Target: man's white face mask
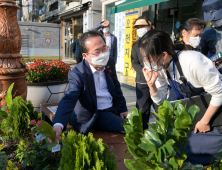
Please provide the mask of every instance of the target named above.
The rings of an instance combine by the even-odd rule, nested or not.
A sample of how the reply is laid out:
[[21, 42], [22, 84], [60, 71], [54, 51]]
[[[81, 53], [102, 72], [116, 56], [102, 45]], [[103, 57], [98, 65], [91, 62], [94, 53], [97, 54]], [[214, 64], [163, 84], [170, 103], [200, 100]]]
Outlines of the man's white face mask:
[[214, 27], [218, 27], [222, 26], [222, 19], [221, 19], [217, 21], [211, 21], [212, 25], [216, 26]]
[[144, 28], [137, 29], [137, 33], [138, 37], [140, 37], [141, 38], [148, 30], [147, 31], [148, 27], [144, 27]]
[[109, 32], [109, 28], [103, 28], [103, 33], [105, 33], [105, 34]]
[[197, 48], [200, 43], [201, 37], [190, 37], [189, 39], [189, 43], [186, 44], [188, 44], [195, 48]]
[[109, 52], [103, 52], [105, 53], [101, 53], [100, 55], [90, 59], [92, 60], [91, 63], [98, 66], [106, 66], [107, 63], [109, 59]]

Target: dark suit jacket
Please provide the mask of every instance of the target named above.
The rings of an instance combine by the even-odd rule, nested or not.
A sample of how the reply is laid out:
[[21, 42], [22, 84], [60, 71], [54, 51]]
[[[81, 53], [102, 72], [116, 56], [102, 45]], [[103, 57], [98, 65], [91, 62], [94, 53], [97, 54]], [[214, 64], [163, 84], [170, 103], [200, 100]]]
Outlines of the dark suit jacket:
[[[68, 76], [69, 82], [69, 89], [65, 92], [64, 96], [60, 102], [54, 119], [53, 124], [58, 123], [62, 123], [66, 127], [68, 123], [84, 134], [86, 134], [91, 126], [92, 126], [97, 117], [98, 112], [97, 107], [97, 102], [95, 86], [93, 75], [89, 63], [85, 59], [70, 71]], [[107, 82], [108, 91], [109, 91], [113, 98], [113, 106], [117, 109], [118, 113], [126, 112], [127, 110], [125, 98], [123, 96], [120, 86], [120, 84], [117, 78], [114, 62], [113, 58], [110, 57], [106, 67], [104, 71]]]
[[[110, 57], [113, 57], [116, 64], [117, 60], [117, 39], [114, 35], [110, 33], [111, 39], [111, 45], [110, 50], [111, 48], [110, 53]], [[99, 29], [102, 28], [102, 24], [100, 24], [98, 25], [93, 28], [94, 30], [98, 30], [99, 31], [103, 34], [103, 32]], [[106, 40], [105, 36], [104, 37]]]

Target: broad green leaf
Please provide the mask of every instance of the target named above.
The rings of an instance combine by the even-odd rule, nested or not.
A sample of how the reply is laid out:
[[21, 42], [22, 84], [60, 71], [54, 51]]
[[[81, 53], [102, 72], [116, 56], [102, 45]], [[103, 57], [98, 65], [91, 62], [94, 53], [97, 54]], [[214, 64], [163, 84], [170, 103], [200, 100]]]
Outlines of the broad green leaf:
[[135, 116], [139, 116], [139, 114], [137, 108], [133, 107], [132, 108], [132, 115]]
[[130, 150], [128, 150], [123, 151], [127, 154], [132, 154], [128, 151]]
[[[165, 122], [165, 119], [166, 121], [165, 115], [156, 113], [155, 111], [154, 113], [161, 121]], [[163, 109], [162, 108], [162, 110], [163, 110]]]
[[191, 122], [192, 122], [190, 114], [184, 111], [182, 111], [179, 116], [175, 121], [174, 126], [175, 124], [176, 129], [179, 129], [191, 127], [191, 125], [186, 123]]
[[25, 158], [22, 163], [23, 167], [25, 168], [27, 165], [29, 161], [28, 158]]
[[200, 112], [200, 108], [198, 106], [194, 105], [190, 107], [188, 111], [191, 115], [192, 120], [196, 120], [195, 119], [196, 114]]
[[129, 133], [129, 138], [134, 139], [140, 139], [142, 136], [142, 134], [138, 132], [133, 132]]
[[144, 122], [142, 120], [142, 107], [139, 112], [139, 116], [140, 122]]
[[157, 147], [162, 145], [162, 143], [160, 139], [159, 140], [159, 135], [158, 134], [154, 132], [149, 130], [145, 130], [144, 135], [145, 138], [149, 140], [157, 146]]
[[163, 145], [166, 150], [167, 151], [170, 156], [171, 154], [171, 156], [175, 154], [175, 152], [172, 146], [168, 144], [164, 144], [166, 145]]
[[163, 104], [163, 105], [169, 109], [169, 110], [173, 111], [173, 107], [171, 103], [169, 101], [165, 100]]
[[133, 128], [132, 125], [123, 125], [124, 128], [126, 133], [129, 134], [127, 133], [133, 132]]
[[158, 114], [163, 115], [165, 118], [166, 114], [167, 116], [168, 114], [169, 109], [167, 107], [161, 106], [158, 108]]
[[3, 111], [4, 111], [8, 110], [8, 106], [6, 106], [0, 109]]
[[149, 153], [147, 159], [145, 160], [149, 161], [152, 157], [153, 159], [154, 153], [155, 155], [156, 150], [153, 150], [153, 151]]
[[133, 127], [135, 132], [135, 126], [137, 130], [138, 129], [137, 133], [138, 131], [141, 132], [143, 131], [143, 126], [141, 121], [140, 123], [140, 119], [139, 116], [133, 116], [133, 120], [132, 118], [133, 122]]
[[176, 109], [181, 102], [181, 100], [178, 101], [174, 103], [173, 102], [174, 111]]
[[161, 122], [156, 119], [155, 120], [161, 129], [163, 129], [160, 131], [164, 133], [165, 136], [165, 127], [164, 123]]
[[125, 138], [124, 136], [125, 142], [126, 142], [128, 146], [132, 147], [134, 149], [138, 148], [137, 147], [134, 143], [134, 139], [132, 139], [127, 136]]
[[47, 146], [48, 151], [51, 151], [53, 147], [55, 147], [57, 145], [57, 141], [53, 141], [53, 142], [48, 144], [48, 148]]
[[166, 141], [166, 144], [172, 145], [172, 147], [175, 143], [176, 142], [172, 139], [168, 139], [170, 140]]
[[183, 105], [182, 104], [178, 104], [177, 109], [179, 112], [180, 113], [183, 111], [185, 111], [185, 109]]
[[6, 102], [8, 107], [10, 107], [10, 106], [12, 102], [12, 91], [14, 84], [13, 82], [9, 87], [6, 94], [5, 99]]
[[136, 153], [138, 157], [147, 157], [148, 155], [146, 151], [141, 149], [142, 148], [136, 148], [135, 150], [135, 154]]
[[150, 169], [149, 163], [145, 160], [147, 159], [140, 159], [136, 161], [138, 164], [140, 166], [148, 170]]
[[173, 158], [170, 158], [169, 163], [172, 165], [173, 169], [178, 169], [178, 165], [175, 159], [175, 157], [171, 157]]
[[146, 168], [141, 162], [140, 164], [137, 162], [132, 162], [128, 164], [130, 164], [130, 165], [133, 169], [134, 170], [152, 170], [150, 168]]
[[128, 169], [132, 169], [132, 166], [129, 164], [135, 161], [134, 160], [128, 159], [124, 159], [124, 163], [125, 165]]
[[156, 150], [156, 146], [152, 144], [148, 143], [143, 143], [139, 144], [139, 147], [144, 150], [146, 151], [150, 151], [151, 152], [155, 150]]
[[135, 149], [131, 148], [133, 147], [127, 146], [129, 151], [131, 154], [131, 156], [132, 154], [135, 160], [140, 159], [140, 156], [139, 158], [135, 152]]
[[150, 127], [155, 131], [157, 131], [157, 124], [155, 123], [148, 123], [149, 127]]

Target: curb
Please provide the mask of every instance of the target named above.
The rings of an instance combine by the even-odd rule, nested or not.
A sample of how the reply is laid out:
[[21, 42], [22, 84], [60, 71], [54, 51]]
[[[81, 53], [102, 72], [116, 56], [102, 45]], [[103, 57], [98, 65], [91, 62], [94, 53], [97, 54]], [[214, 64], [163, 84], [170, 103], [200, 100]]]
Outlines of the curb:
[[121, 86], [127, 88], [131, 90], [136, 90], [136, 87], [123, 83], [121, 83]]

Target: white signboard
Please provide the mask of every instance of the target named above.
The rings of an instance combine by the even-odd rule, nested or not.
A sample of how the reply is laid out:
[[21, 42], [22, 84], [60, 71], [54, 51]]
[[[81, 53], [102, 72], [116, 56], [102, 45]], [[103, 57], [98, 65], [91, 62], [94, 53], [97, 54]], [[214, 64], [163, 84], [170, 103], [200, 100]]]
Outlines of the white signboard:
[[[122, 72], [123, 74], [124, 68], [124, 45], [125, 35], [124, 37], [125, 33], [125, 12], [119, 12], [121, 13], [116, 13], [115, 16], [115, 35], [117, 38], [117, 62], [116, 69], [118, 72]], [[119, 1], [114, 4], [117, 5], [126, 1], [127, 0], [121, 0], [123, 1]]]
[[88, 10], [84, 12], [83, 15], [83, 33], [91, 29], [92, 25], [92, 11], [90, 10]]

